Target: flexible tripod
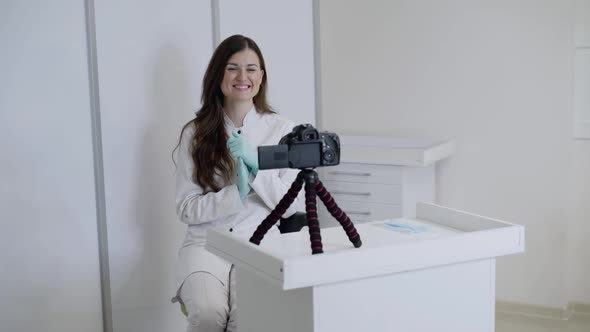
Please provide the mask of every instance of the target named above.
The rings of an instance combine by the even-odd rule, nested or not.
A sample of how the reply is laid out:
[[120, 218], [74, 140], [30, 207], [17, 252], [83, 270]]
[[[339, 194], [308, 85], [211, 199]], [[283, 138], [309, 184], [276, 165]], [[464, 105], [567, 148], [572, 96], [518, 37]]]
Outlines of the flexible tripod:
[[278, 221], [293, 202], [302, 188], [302, 183], [305, 182], [306, 212], [311, 244], [312, 254], [318, 254], [323, 253], [323, 249], [317, 212], [316, 199], [318, 195], [330, 213], [340, 224], [343, 228], [352, 244], [357, 248], [361, 246], [362, 242], [358, 233], [354, 225], [345, 212], [340, 209], [330, 194], [319, 179], [317, 172], [313, 169], [302, 169], [288, 191], [283, 197], [272, 212], [264, 219], [250, 238], [250, 242], [259, 245], [267, 231]]

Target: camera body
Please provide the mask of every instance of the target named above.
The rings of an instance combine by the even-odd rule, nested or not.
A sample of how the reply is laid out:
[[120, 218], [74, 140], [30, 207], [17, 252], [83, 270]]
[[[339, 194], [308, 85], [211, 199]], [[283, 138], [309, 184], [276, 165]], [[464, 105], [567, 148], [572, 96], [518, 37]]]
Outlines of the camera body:
[[302, 124], [293, 128], [292, 132], [281, 138], [278, 145], [266, 146], [262, 146], [258, 147], [258, 153], [259, 169], [293, 168], [298, 169], [312, 168], [324, 166], [334, 166], [339, 164], [340, 156], [340, 141], [338, 135], [328, 132], [319, 132], [310, 124]]

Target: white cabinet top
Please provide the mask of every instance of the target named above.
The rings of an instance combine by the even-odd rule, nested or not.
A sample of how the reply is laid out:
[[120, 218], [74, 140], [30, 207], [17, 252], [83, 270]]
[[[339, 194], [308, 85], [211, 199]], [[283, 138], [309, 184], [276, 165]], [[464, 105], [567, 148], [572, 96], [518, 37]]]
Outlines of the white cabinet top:
[[340, 227], [321, 229], [324, 254], [312, 255], [306, 226], [301, 232], [284, 234], [268, 234], [258, 246], [249, 242], [250, 234], [239, 234], [210, 230], [208, 234], [207, 249], [244, 269], [248, 269], [285, 290], [357, 279], [488, 258], [520, 252], [524, 251], [524, 227], [431, 204], [419, 203], [417, 207], [417, 218], [406, 218], [372, 222], [356, 226], [363, 242], [362, 248], [354, 248]]
[[441, 140], [417, 138], [406, 138], [382, 136], [351, 136], [343, 135], [339, 136], [341, 143], [341, 162], [379, 164], [410, 166], [426, 166], [436, 162], [449, 156], [453, 152], [454, 144], [451, 140]]

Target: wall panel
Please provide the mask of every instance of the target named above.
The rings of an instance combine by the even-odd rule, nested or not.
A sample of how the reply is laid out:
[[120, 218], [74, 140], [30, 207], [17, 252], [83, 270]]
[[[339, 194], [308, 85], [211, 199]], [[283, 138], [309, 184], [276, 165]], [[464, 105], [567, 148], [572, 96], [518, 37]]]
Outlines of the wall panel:
[[177, 142], [182, 125], [193, 117], [200, 104], [201, 80], [212, 51], [211, 7], [209, 1], [96, 1], [96, 25], [102, 128], [111, 290], [114, 331], [124, 332], [185, 330], [186, 322], [177, 305], [169, 303], [173, 293], [173, 268], [185, 231], [185, 226], [178, 221], [174, 209], [174, 166], [170, 155]]
[[102, 332], [100, 280], [98, 257], [97, 229], [87, 52], [84, 1], [65, 0], [55, 4], [44, 1], [9, 1], [0, 2], [0, 152], [0, 266], [0, 319], [2, 331], [47, 331], [52, 332], [77, 331]]

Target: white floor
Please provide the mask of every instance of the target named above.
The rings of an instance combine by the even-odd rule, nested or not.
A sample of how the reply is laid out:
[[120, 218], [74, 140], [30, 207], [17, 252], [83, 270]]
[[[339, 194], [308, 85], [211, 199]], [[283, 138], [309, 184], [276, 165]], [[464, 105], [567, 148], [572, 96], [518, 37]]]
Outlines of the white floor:
[[571, 319], [566, 321], [564, 320], [541, 318], [510, 314], [498, 313], [496, 316], [496, 332], [590, 332], [590, 315], [576, 315]]
[[[144, 308], [136, 310], [127, 310], [123, 312], [118, 311], [113, 314], [114, 326], [114, 331], [121, 332], [182, 331], [186, 331], [186, 319], [180, 312], [177, 305], [170, 304], [165, 306], [148, 308]], [[585, 315], [579, 314], [567, 321], [562, 320], [532, 317], [514, 314], [500, 313], [496, 313], [496, 332], [590, 332], [590, 315]]]

